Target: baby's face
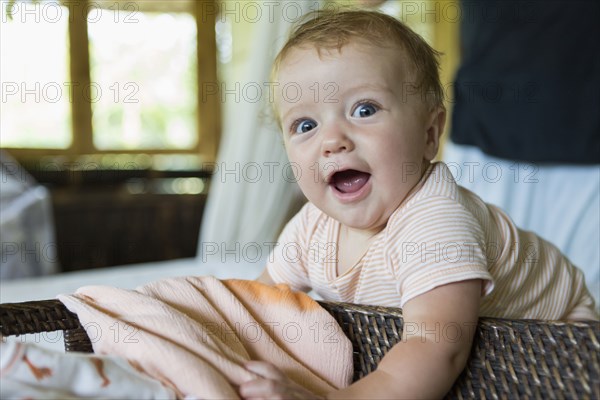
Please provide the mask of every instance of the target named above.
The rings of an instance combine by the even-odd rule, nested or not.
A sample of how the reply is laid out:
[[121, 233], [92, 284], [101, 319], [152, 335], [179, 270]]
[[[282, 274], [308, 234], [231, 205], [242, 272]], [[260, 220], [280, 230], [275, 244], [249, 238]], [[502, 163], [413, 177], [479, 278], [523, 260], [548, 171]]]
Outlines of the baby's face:
[[412, 94], [414, 90], [407, 86], [409, 75], [401, 59], [402, 53], [396, 48], [382, 48], [355, 43], [344, 45], [341, 52], [323, 50], [320, 57], [315, 48], [296, 48], [287, 55], [280, 66], [276, 102], [282, 125], [285, 145], [290, 162], [296, 166], [298, 183], [308, 199], [324, 212], [348, 227], [373, 232], [382, 230], [390, 216], [420, 179], [424, 169], [437, 151], [437, 140], [432, 144], [428, 132], [431, 119], [419, 94]]

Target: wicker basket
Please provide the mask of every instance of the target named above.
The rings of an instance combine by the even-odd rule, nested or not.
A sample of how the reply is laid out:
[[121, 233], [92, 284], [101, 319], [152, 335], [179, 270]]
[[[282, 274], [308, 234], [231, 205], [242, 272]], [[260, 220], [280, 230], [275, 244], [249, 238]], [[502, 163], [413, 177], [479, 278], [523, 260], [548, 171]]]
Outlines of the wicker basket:
[[[476, 331], [474, 345], [467, 365], [446, 398], [460, 399], [467, 398], [535, 398], [600, 399], [600, 322], [581, 322], [573, 323], [481, 318]], [[352, 342], [354, 350], [354, 380], [358, 379], [373, 371], [387, 350], [400, 340], [403, 328], [402, 314], [400, 309], [328, 302], [321, 302], [322, 306], [336, 318], [344, 332]], [[5, 336], [63, 330], [66, 351], [92, 352], [92, 346], [76, 315], [70, 312], [57, 300], [0, 304], [0, 333]]]

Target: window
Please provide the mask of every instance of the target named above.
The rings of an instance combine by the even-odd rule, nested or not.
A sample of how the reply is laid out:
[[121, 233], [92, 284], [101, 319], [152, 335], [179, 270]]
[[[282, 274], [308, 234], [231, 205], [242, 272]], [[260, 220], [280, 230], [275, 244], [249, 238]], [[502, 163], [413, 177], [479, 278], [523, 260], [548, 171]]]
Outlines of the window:
[[[0, 67], [2, 83], [2, 104], [1, 133], [2, 147], [28, 147], [33, 146], [52, 149], [67, 149], [71, 144], [71, 126], [69, 98], [63, 93], [66, 88], [64, 83], [68, 81], [68, 18], [53, 21], [43, 18], [30, 17], [33, 23], [26, 23], [24, 18], [14, 16], [12, 21], [7, 19], [7, 8], [2, 6], [2, 20], [0, 42], [1, 55], [0, 60]], [[29, 10], [38, 12], [39, 6], [35, 9], [29, 5]], [[57, 12], [64, 12], [60, 7]]]
[[179, 0], [169, 1], [114, 1], [74, 0], [70, 1], [2, 1], [1, 64], [2, 98], [1, 145], [21, 160], [51, 156], [74, 161], [82, 157], [107, 156], [113, 161], [115, 157], [168, 154], [179, 154], [203, 163], [214, 161], [218, 141], [220, 116], [217, 96], [201, 96], [198, 88], [207, 82], [216, 82], [215, 16], [212, 1]]

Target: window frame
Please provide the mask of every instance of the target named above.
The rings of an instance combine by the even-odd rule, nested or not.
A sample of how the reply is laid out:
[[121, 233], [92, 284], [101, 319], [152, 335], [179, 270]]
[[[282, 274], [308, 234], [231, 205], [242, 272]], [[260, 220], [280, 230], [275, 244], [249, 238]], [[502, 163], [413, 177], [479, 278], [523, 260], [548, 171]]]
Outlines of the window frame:
[[186, 149], [120, 149], [102, 150], [95, 147], [93, 142], [92, 105], [89, 96], [84, 94], [84, 89], [89, 87], [91, 83], [88, 24], [87, 17], [82, 10], [92, 10], [96, 7], [113, 8], [117, 3], [124, 7], [139, 6], [138, 1], [104, 1], [77, 0], [63, 2], [69, 11], [68, 33], [69, 73], [71, 82], [78, 82], [72, 88], [72, 100], [70, 104], [72, 143], [66, 149], [44, 148], [3, 147], [16, 159], [28, 165], [43, 158], [55, 157], [68, 162], [73, 162], [82, 157], [112, 154], [133, 156], [143, 154], [151, 155], [170, 154], [195, 155], [202, 164], [215, 162], [220, 137], [221, 121], [221, 109], [218, 96], [202, 96], [201, 88], [217, 83], [217, 53], [215, 25], [216, 21], [215, 4], [215, 0], [194, 0], [179, 2], [179, 6], [170, 7], [167, 2], [156, 2], [157, 8], [152, 10], [143, 9], [139, 11], [178, 12], [190, 12], [196, 20], [197, 34], [197, 78], [198, 82], [197, 101], [197, 141], [194, 147]]

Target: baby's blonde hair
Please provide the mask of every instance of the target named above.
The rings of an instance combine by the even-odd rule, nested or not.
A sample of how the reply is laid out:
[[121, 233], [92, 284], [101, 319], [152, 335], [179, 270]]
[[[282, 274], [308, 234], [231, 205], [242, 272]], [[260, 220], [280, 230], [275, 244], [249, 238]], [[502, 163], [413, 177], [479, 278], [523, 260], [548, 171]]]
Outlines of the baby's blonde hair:
[[390, 44], [396, 45], [406, 53], [415, 82], [410, 82], [421, 94], [429, 108], [444, 107], [444, 93], [439, 76], [439, 60], [440, 53], [427, 44], [425, 40], [400, 21], [390, 16], [376, 11], [356, 10], [323, 10], [309, 13], [302, 19], [302, 23], [293, 29], [286, 43], [275, 58], [271, 77], [276, 81], [282, 62], [292, 49], [307, 46], [314, 46], [319, 52], [323, 49], [329, 50], [334, 49], [341, 50], [343, 46], [354, 40], [358, 40], [371, 45], [385, 47]]

